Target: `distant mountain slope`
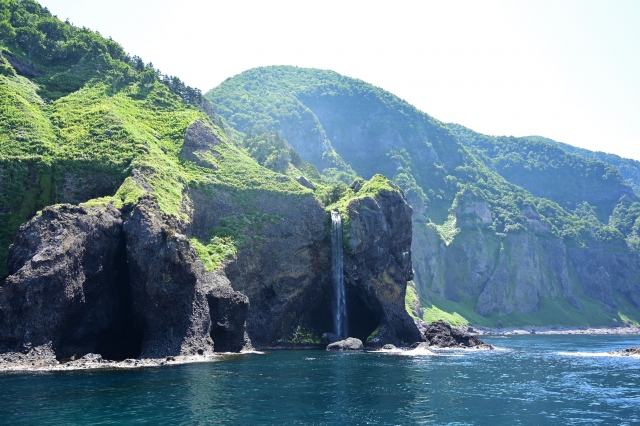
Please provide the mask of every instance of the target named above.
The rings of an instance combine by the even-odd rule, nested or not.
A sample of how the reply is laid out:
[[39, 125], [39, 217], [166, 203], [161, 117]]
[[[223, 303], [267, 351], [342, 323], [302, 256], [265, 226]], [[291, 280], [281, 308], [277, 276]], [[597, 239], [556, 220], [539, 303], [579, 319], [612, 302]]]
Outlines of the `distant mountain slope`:
[[[399, 183], [414, 208], [413, 255], [416, 292], [406, 300], [415, 314], [426, 319], [438, 314], [480, 324], [606, 324], [640, 318], [640, 271], [637, 258], [619, 229], [607, 223], [622, 197], [630, 207], [618, 211], [625, 225], [635, 221], [634, 195], [615, 168], [598, 161], [589, 161], [544, 143], [530, 159], [537, 166], [528, 169], [529, 153], [518, 152], [515, 141], [497, 167], [491, 156], [472, 146], [466, 147], [447, 126], [391, 94], [362, 81], [322, 70], [280, 66], [248, 70], [226, 81], [205, 95], [227, 123], [242, 132], [276, 131], [329, 179], [335, 175], [335, 166], [327, 163], [319, 152], [329, 153], [344, 162], [342, 178], [347, 182], [353, 178], [348, 169], [365, 178], [379, 172]], [[510, 169], [525, 171], [522, 176], [507, 174]], [[536, 185], [536, 178], [548, 179], [547, 185]], [[551, 155], [547, 160], [537, 154]]]
[[625, 195], [632, 199], [636, 199], [633, 190], [625, 181], [616, 166], [596, 159], [590, 159], [578, 154], [571, 153], [556, 144], [540, 139], [482, 135], [458, 124], [449, 123], [449, 126], [459, 141], [475, 150], [495, 170], [508, 180], [526, 189], [537, 196], [553, 200], [568, 210], [573, 211], [582, 203], [586, 202], [594, 208], [600, 221], [606, 223], [621, 198]]
[[535, 141], [541, 141], [556, 145], [568, 152], [587, 158], [599, 160], [617, 167], [626, 181], [634, 190], [636, 194], [640, 194], [640, 161], [621, 157], [617, 155], [598, 151], [592, 151], [542, 137], [538, 136], [530, 136], [525, 138]]

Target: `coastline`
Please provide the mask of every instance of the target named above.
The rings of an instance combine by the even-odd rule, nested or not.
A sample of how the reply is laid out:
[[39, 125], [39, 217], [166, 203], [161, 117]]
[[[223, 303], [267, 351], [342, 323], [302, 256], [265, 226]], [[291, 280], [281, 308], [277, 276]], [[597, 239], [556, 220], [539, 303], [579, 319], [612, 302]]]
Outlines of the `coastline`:
[[3, 353], [4, 358], [0, 358], [0, 373], [23, 372], [42, 372], [65, 371], [92, 370], [100, 369], [123, 370], [199, 363], [204, 363], [220, 361], [230, 357], [244, 356], [250, 354], [261, 354], [265, 352], [255, 351], [244, 351], [236, 353], [218, 353], [206, 355], [178, 356], [171, 356], [164, 358], [153, 358], [127, 359], [120, 361], [104, 360], [100, 355], [88, 354], [76, 360], [65, 362], [60, 362], [54, 359], [38, 359], [25, 355], [12, 353], [10, 357]]
[[507, 328], [491, 328], [470, 326], [468, 329], [472, 334], [483, 335], [518, 335], [522, 334], [569, 335], [640, 335], [640, 326], [614, 327], [544, 327], [534, 326]]

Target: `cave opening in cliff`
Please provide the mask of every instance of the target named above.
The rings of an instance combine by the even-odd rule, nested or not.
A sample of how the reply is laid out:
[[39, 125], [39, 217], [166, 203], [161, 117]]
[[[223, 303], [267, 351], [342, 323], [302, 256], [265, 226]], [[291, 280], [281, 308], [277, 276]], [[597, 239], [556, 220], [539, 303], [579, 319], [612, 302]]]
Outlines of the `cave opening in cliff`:
[[117, 304], [116, 313], [110, 326], [105, 332], [96, 350], [104, 359], [117, 361], [129, 358], [138, 358], [141, 352], [143, 336], [141, 331], [137, 326], [133, 315], [130, 278], [127, 263], [125, 238], [123, 238], [119, 248], [115, 264], [116, 269], [115, 286]]
[[347, 292], [346, 305], [347, 315], [349, 319], [348, 326], [348, 336], [358, 338], [364, 343], [369, 336], [375, 331], [379, 324], [380, 320], [379, 316], [372, 310], [361, 296], [354, 292]]

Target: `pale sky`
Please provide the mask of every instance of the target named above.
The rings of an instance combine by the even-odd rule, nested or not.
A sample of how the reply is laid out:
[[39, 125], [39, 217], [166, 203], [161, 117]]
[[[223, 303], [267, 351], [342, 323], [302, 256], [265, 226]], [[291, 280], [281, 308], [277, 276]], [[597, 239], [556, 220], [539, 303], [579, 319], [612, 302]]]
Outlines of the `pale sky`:
[[88, 27], [116, 40], [132, 55], [137, 55], [167, 74], [175, 75], [190, 85], [207, 91], [231, 76], [256, 66], [287, 65], [328, 69], [372, 83], [391, 92], [442, 121], [458, 123], [485, 134], [522, 136], [539, 135], [589, 149], [609, 152], [640, 160], [640, 0], [434, 1], [360, 1], [242, 0], [238, 1], [202, 0], [41, 0], [41, 4], [63, 20], [67, 18], [76, 25]]

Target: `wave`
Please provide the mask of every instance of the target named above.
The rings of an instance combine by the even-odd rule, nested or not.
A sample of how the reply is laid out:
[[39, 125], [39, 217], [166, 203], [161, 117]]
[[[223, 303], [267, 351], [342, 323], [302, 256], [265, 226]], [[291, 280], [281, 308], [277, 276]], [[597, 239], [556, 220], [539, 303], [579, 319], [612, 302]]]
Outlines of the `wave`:
[[586, 357], [610, 357], [631, 358], [640, 358], [640, 355], [624, 355], [616, 353], [604, 352], [570, 352], [562, 351], [560, 352], [556, 352], [557, 355], [563, 356]]
[[177, 356], [171, 356], [164, 358], [127, 359], [122, 361], [114, 361], [91, 358], [82, 358], [64, 363], [60, 363], [54, 359], [49, 360], [14, 362], [5, 362], [0, 365], [0, 372], [40, 372], [63, 371], [91, 370], [100, 369], [117, 369], [124, 370], [186, 364], [216, 362], [232, 356], [236, 357], [240, 356], [257, 354], [262, 355], [267, 354], [264, 352], [252, 350], [238, 353], [232, 352], [223, 352], [207, 355]]

